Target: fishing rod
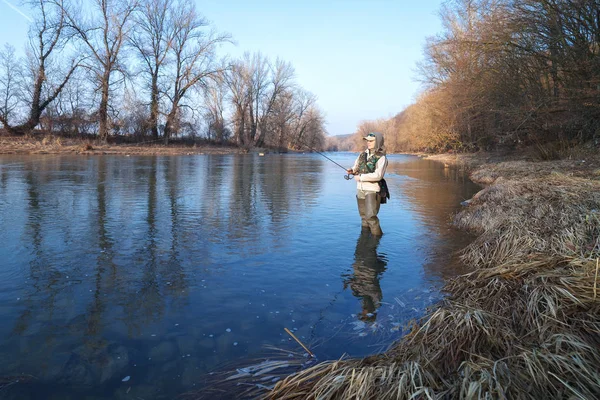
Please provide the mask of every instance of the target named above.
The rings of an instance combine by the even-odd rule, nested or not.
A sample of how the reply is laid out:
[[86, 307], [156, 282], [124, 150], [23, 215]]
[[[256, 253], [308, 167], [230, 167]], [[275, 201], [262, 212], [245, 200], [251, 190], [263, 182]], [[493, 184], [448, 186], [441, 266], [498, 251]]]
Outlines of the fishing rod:
[[[296, 141], [302, 144], [310, 149], [310, 150], [315, 152], [326, 158], [326, 159], [330, 161], [341, 168], [346, 172], [349, 170], [327, 156], [321, 152], [310, 146], [303, 141], [299, 139], [296, 139]], [[350, 173], [346, 173], [348, 174], [344, 175], [344, 179], [349, 180], [353, 178], [354, 174]]]

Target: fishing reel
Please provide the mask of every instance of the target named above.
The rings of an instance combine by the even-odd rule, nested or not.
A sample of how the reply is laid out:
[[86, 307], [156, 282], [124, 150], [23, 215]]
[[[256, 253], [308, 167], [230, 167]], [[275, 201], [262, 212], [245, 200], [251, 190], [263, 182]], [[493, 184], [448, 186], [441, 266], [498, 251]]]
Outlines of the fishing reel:
[[345, 176], [344, 174], [344, 179], [346, 180], [350, 180], [354, 178], [355, 175], [353, 174], [346, 174]]

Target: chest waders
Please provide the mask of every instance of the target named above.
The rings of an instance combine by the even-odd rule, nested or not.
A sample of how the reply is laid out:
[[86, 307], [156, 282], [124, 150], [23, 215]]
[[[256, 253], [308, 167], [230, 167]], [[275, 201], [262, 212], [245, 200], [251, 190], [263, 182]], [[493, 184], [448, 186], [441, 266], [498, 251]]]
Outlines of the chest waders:
[[[361, 218], [361, 224], [363, 229], [369, 229], [374, 236], [381, 236], [383, 233], [381, 229], [378, 217], [378, 213], [380, 208], [381, 200], [377, 192], [373, 191], [367, 191], [357, 190], [357, 201], [359, 214]], [[376, 154], [370, 157], [367, 157], [367, 153], [365, 152], [361, 154], [359, 161], [358, 170], [359, 174], [367, 173], [371, 173], [375, 171], [377, 162], [381, 157]]]

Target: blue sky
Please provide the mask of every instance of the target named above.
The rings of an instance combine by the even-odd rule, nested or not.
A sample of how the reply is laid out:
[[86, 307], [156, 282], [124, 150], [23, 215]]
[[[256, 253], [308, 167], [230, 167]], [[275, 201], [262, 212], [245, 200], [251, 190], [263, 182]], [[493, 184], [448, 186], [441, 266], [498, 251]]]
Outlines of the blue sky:
[[[441, 23], [438, 16], [441, 0], [404, 1], [400, 0], [303, 0], [297, 1], [277, 0], [196, 0], [198, 9], [218, 30], [230, 33], [237, 44], [223, 47], [223, 52], [236, 57], [246, 51], [260, 51], [271, 59], [280, 57], [294, 66], [299, 84], [317, 96], [319, 105], [325, 113], [329, 135], [353, 133], [360, 121], [391, 117], [413, 102], [420, 86], [416, 81], [416, 64], [422, 57], [425, 38], [441, 31]], [[7, 42], [20, 49], [25, 45], [29, 21], [12, 6], [20, 4], [14, 0], [0, 0], [0, 43]]]

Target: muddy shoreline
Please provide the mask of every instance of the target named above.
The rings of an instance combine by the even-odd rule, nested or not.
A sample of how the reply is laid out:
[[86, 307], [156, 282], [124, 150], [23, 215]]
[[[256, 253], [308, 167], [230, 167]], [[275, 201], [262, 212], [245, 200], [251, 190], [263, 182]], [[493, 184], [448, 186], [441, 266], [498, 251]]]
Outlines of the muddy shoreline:
[[115, 142], [103, 143], [97, 140], [51, 136], [41, 136], [20, 137], [12, 136], [0, 136], [0, 154], [18, 154], [22, 155], [33, 154], [107, 155], [135, 155], [139, 156], [154, 155], [182, 155], [205, 154], [235, 154], [247, 152], [238, 147], [212, 144], [199, 141], [195, 143], [185, 143], [174, 141], [166, 146], [161, 139], [152, 141], [130, 142]]

